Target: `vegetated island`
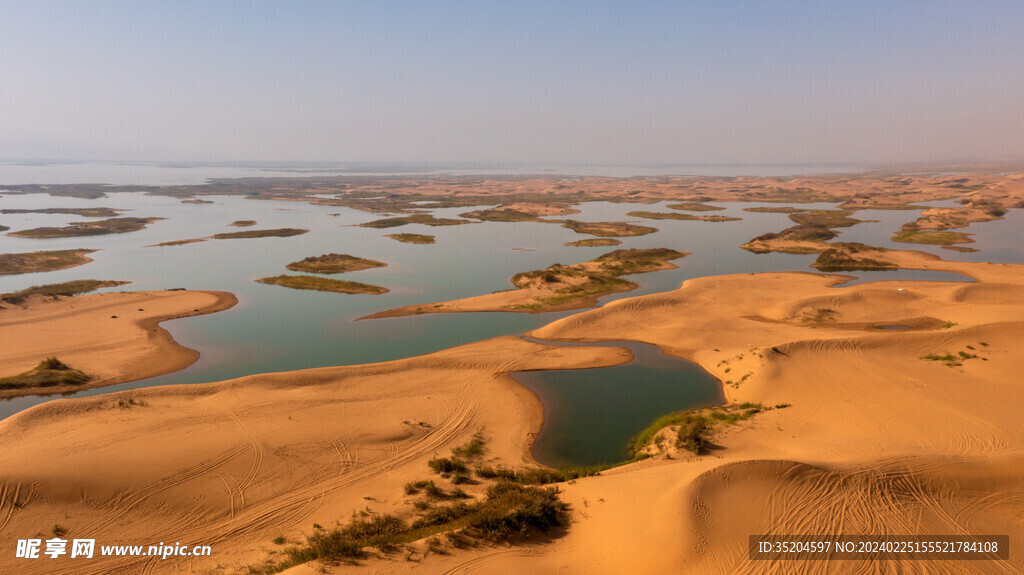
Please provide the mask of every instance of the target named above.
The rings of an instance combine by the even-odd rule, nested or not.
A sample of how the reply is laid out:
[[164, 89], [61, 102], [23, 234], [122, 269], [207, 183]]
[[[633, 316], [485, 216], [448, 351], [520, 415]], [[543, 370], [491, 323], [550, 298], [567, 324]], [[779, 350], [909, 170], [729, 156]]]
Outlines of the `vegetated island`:
[[17, 274], [43, 272], [66, 269], [82, 265], [94, 261], [86, 255], [98, 251], [93, 249], [73, 249], [69, 250], [42, 251], [21, 253], [0, 254], [0, 275], [7, 274]]
[[253, 220], [237, 220], [228, 225], [236, 227], [249, 227], [255, 225], [257, 225], [257, 221]]
[[565, 220], [562, 226], [581, 234], [587, 234], [602, 237], [628, 237], [646, 235], [657, 231], [656, 228], [622, 222], [584, 222], [573, 220]]
[[666, 207], [677, 210], [684, 211], [703, 212], [710, 211], [718, 211], [725, 210], [725, 207], [709, 205], [701, 202], [683, 202], [679, 203], [669, 204]]
[[305, 234], [310, 230], [294, 228], [279, 228], [277, 229], [253, 230], [247, 230], [236, 232], [227, 232], [215, 234], [209, 237], [178, 240], [164, 242], [147, 246], [145, 247], [168, 247], [203, 242], [209, 239], [248, 239], [270, 237], [290, 237]]
[[776, 232], [771, 232], [754, 238], [740, 247], [757, 254], [775, 252], [797, 254], [803, 254], [818, 253], [831, 247], [825, 242], [836, 237], [836, 233], [825, 227], [798, 225]]
[[808, 211], [807, 209], [798, 208], [790, 206], [769, 206], [765, 207], [753, 207], [743, 208], [743, 211], [754, 213], [782, 213], [789, 214]]
[[952, 231], [932, 231], [908, 229], [904, 229], [893, 236], [890, 240], [897, 242], [949, 246], [955, 244], [967, 244], [975, 242], [967, 233]]
[[330, 253], [319, 256], [311, 256], [299, 261], [290, 263], [286, 266], [288, 270], [325, 274], [334, 274], [373, 268], [386, 267], [386, 263], [345, 254]]
[[598, 247], [619, 245], [623, 244], [620, 240], [612, 238], [589, 238], [565, 243], [564, 246], [577, 247]]
[[83, 217], [97, 218], [101, 217], [112, 218], [127, 210], [108, 208], [110, 207], [97, 207], [93, 208], [51, 208], [29, 209], [0, 209], [0, 213], [5, 214], [21, 214], [30, 213], [75, 215]]
[[0, 296], [0, 340], [6, 343], [0, 347], [0, 377], [5, 382], [0, 388], [0, 397], [38, 393], [63, 393], [151, 377], [182, 369], [197, 360], [200, 353], [178, 345], [166, 330], [159, 327], [161, 321], [210, 313], [232, 307], [237, 301], [231, 293], [185, 290], [181, 289], [151, 292], [125, 292], [79, 295], [99, 288], [125, 285], [124, 281], [79, 280], [58, 284], [38, 286]]
[[739, 221], [743, 218], [716, 215], [705, 215], [699, 216], [690, 214], [686, 214], [665, 212], [631, 211], [626, 214], [628, 216], [659, 220], [672, 220], [693, 221], [716, 222]]
[[600, 296], [636, 289], [637, 284], [621, 278], [622, 275], [676, 268], [670, 261], [686, 256], [689, 252], [681, 252], [665, 248], [616, 250], [590, 261], [569, 265], [554, 264], [545, 269], [517, 274], [510, 279], [515, 288], [490, 294], [436, 303], [406, 306], [376, 313], [359, 319], [373, 319], [421, 314], [474, 311], [503, 311], [533, 313], [584, 308], [594, 305]]
[[228, 232], [215, 234], [210, 238], [217, 239], [245, 239], [271, 237], [290, 237], [304, 234], [310, 231], [306, 229], [290, 228], [280, 228], [276, 229], [249, 230], [234, 232]]
[[459, 214], [460, 217], [499, 222], [552, 222], [552, 220], [542, 220], [541, 216], [569, 215], [579, 213], [579, 210], [562, 205], [527, 203], [516, 203], [492, 208]]
[[191, 239], [176, 240], [149, 245], [144, 247], [165, 247], [183, 245], [194, 243], [204, 242], [208, 238], [195, 238]]
[[903, 230], [943, 230], [966, 227], [972, 223], [989, 221], [1001, 219], [1007, 212], [1007, 207], [994, 198], [980, 197], [961, 197], [956, 201], [963, 207], [955, 208], [930, 208], [925, 210], [918, 219], [903, 226]]
[[91, 222], [76, 222], [63, 227], [42, 227], [8, 233], [11, 236], [33, 238], [51, 238], [89, 236], [124, 233], [142, 230], [150, 223], [165, 219], [158, 217], [139, 218], [135, 217], [123, 217]]
[[448, 226], [478, 223], [470, 220], [446, 218], [437, 218], [430, 214], [410, 214], [412, 215], [401, 216], [376, 220], [359, 224], [356, 226], [380, 229], [384, 229], [403, 226], [410, 224], [419, 224], [431, 226]]
[[400, 233], [398, 234], [390, 234], [383, 236], [389, 238], [390, 238], [403, 243], [420, 244], [434, 244], [436, 240], [434, 235], [407, 233]]
[[260, 283], [282, 286], [294, 289], [320, 291], [353, 294], [367, 294], [378, 295], [390, 292], [387, 288], [363, 283], [308, 276], [292, 275], [278, 275], [280, 276], [267, 277], [254, 280]]
[[[852, 226], [866, 221], [849, 217], [853, 212], [846, 210], [796, 210], [791, 212], [785, 211], [797, 225], [778, 232], [764, 234], [749, 241], [740, 247], [754, 253], [764, 253], [775, 252], [797, 254], [819, 253], [832, 247], [827, 242], [838, 235], [831, 228]], [[762, 208], [748, 208], [752, 210], [766, 211]]]

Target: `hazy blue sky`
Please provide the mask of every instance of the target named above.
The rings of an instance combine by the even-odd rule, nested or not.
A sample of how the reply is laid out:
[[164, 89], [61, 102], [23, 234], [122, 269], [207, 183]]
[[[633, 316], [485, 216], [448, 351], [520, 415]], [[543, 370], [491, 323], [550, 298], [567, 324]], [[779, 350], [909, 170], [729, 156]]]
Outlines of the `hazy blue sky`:
[[865, 1], [749, 2], [428, 2], [18, 2], [6, 0], [0, 6], [0, 157], [165, 160], [502, 161], [506, 162], [699, 163], [926, 161], [1024, 156], [1024, 2]]

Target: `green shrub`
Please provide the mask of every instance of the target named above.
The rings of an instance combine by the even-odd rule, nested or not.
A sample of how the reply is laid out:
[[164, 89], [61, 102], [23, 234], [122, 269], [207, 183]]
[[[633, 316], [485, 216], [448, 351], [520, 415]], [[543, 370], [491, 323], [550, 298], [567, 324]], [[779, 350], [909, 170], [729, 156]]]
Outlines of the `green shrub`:
[[708, 427], [707, 421], [702, 417], [698, 415], [689, 415], [681, 422], [677, 435], [677, 446], [685, 448], [695, 454], [700, 454], [707, 441], [706, 434]]
[[434, 458], [428, 461], [428, 467], [436, 473], [441, 474], [446, 474], [459, 472], [466, 473], [468, 469], [464, 462], [456, 458]]

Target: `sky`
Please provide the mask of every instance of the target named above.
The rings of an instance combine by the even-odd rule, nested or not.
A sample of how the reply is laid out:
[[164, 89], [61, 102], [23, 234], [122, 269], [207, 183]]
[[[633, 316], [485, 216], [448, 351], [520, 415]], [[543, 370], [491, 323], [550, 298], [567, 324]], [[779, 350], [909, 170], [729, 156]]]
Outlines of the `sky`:
[[1024, 2], [864, 1], [540, 2], [421, 1], [325, 2], [62, 2], [5, 0], [0, 6], [0, 158], [198, 161], [464, 162], [548, 164], [747, 164], [977, 161], [1024, 158]]

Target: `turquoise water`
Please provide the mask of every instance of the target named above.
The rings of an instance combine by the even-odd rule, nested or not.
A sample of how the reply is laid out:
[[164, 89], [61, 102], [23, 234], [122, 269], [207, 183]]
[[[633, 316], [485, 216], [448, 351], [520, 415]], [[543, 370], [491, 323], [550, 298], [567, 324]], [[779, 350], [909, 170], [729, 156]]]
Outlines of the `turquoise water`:
[[533, 448], [533, 456], [541, 463], [552, 466], [585, 466], [617, 463], [629, 459], [628, 441], [654, 420], [674, 409], [703, 407], [722, 403], [725, 399], [719, 381], [696, 364], [663, 354], [657, 346], [635, 342], [615, 341], [596, 344], [574, 344], [529, 339], [533, 341], [564, 346], [571, 345], [593, 345], [627, 347], [634, 356], [634, 360], [624, 365], [602, 369], [562, 370], [516, 373], [512, 377], [536, 394], [545, 408], [545, 420]]
[[[199, 361], [178, 373], [76, 394], [91, 395], [148, 386], [215, 381], [257, 373], [375, 362], [414, 356], [496, 336], [522, 333], [574, 312], [536, 314], [490, 313], [440, 314], [362, 321], [356, 318], [394, 307], [477, 295], [511, 287], [509, 277], [518, 272], [591, 259], [616, 248], [575, 248], [562, 244], [587, 237], [552, 224], [492, 222], [434, 228], [417, 224], [383, 231], [352, 226], [381, 216], [349, 209], [296, 202], [213, 197], [214, 204], [184, 204], [173, 198], [119, 192], [95, 201], [42, 195], [0, 195], [0, 208], [91, 207], [104, 206], [131, 210], [124, 215], [166, 217], [139, 232], [82, 238], [29, 239], [0, 236], [0, 253], [94, 247], [93, 262], [70, 270], [0, 277], [0, 293], [36, 285], [88, 278], [130, 280], [131, 285], [106, 291], [177, 288], [224, 290], [237, 294], [240, 304], [225, 312], [163, 323], [179, 343], [202, 352]], [[716, 213], [744, 218], [739, 222], [642, 221], [660, 229], [656, 234], [624, 239], [621, 248], [667, 247], [694, 253], [675, 262], [680, 268], [631, 277], [641, 286], [637, 291], [604, 297], [600, 302], [675, 289], [685, 280], [701, 276], [768, 271], [809, 271], [814, 255], [752, 254], [736, 247], [755, 236], [792, 225], [784, 214], [758, 214], [741, 211], [756, 204], [721, 204], [729, 209]], [[387, 267], [334, 276], [388, 287], [392, 292], [378, 296], [300, 291], [253, 282], [258, 277], [287, 273], [286, 263], [327, 252], [348, 253], [389, 263]], [[629, 409], [603, 421], [628, 437], [647, 424], [650, 415], [690, 407], [694, 399], [669, 385], [658, 384], [629, 390]], [[239, 219], [257, 219], [260, 228], [301, 227], [312, 231], [297, 237], [210, 241], [173, 247], [144, 247], [153, 244], [235, 230], [226, 224]], [[839, 239], [884, 245], [891, 233], [918, 212], [871, 211], [857, 217], [887, 220], [879, 224], [862, 224], [843, 231]], [[644, 205], [598, 202], [581, 205], [582, 213], [572, 218], [593, 221], [639, 221], [623, 214], [633, 210], [670, 211], [661, 204]], [[600, 380], [601, 394], [587, 393], [580, 399], [616, 407], [624, 404], [614, 388], [616, 379], [633, 380], [630, 368], [587, 372]], [[34, 214], [0, 214], [0, 222], [16, 230], [84, 220], [74, 216]], [[854, 273], [860, 279], [930, 279], [962, 281], [953, 273], [902, 271]], [[0, 417], [5, 417], [50, 398], [36, 396], [0, 401]], [[403, 244], [382, 236], [399, 232], [436, 234], [435, 245]], [[548, 421], [572, 422], [572, 400], [548, 407]], [[979, 248], [993, 241], [986, 230], [999, 222], [977, 226]], [[991, 248], [1001, 255], [1019, 257], [1019, 246], [995, 245]], [[939, 250], [945, 258], [984, 258], [986, 253], [964, 254]], [[433, 210], [438, 217], [454, 217], [468, 209]], [[595, 435], [577, 437], [583, 451]], [[1021, 223], [1019, 209], [1005, 221]], [[684, 370], [682, 360], [673, 360], [676, 370]], [[619, 450], [622, 441], [607, 441]]]

